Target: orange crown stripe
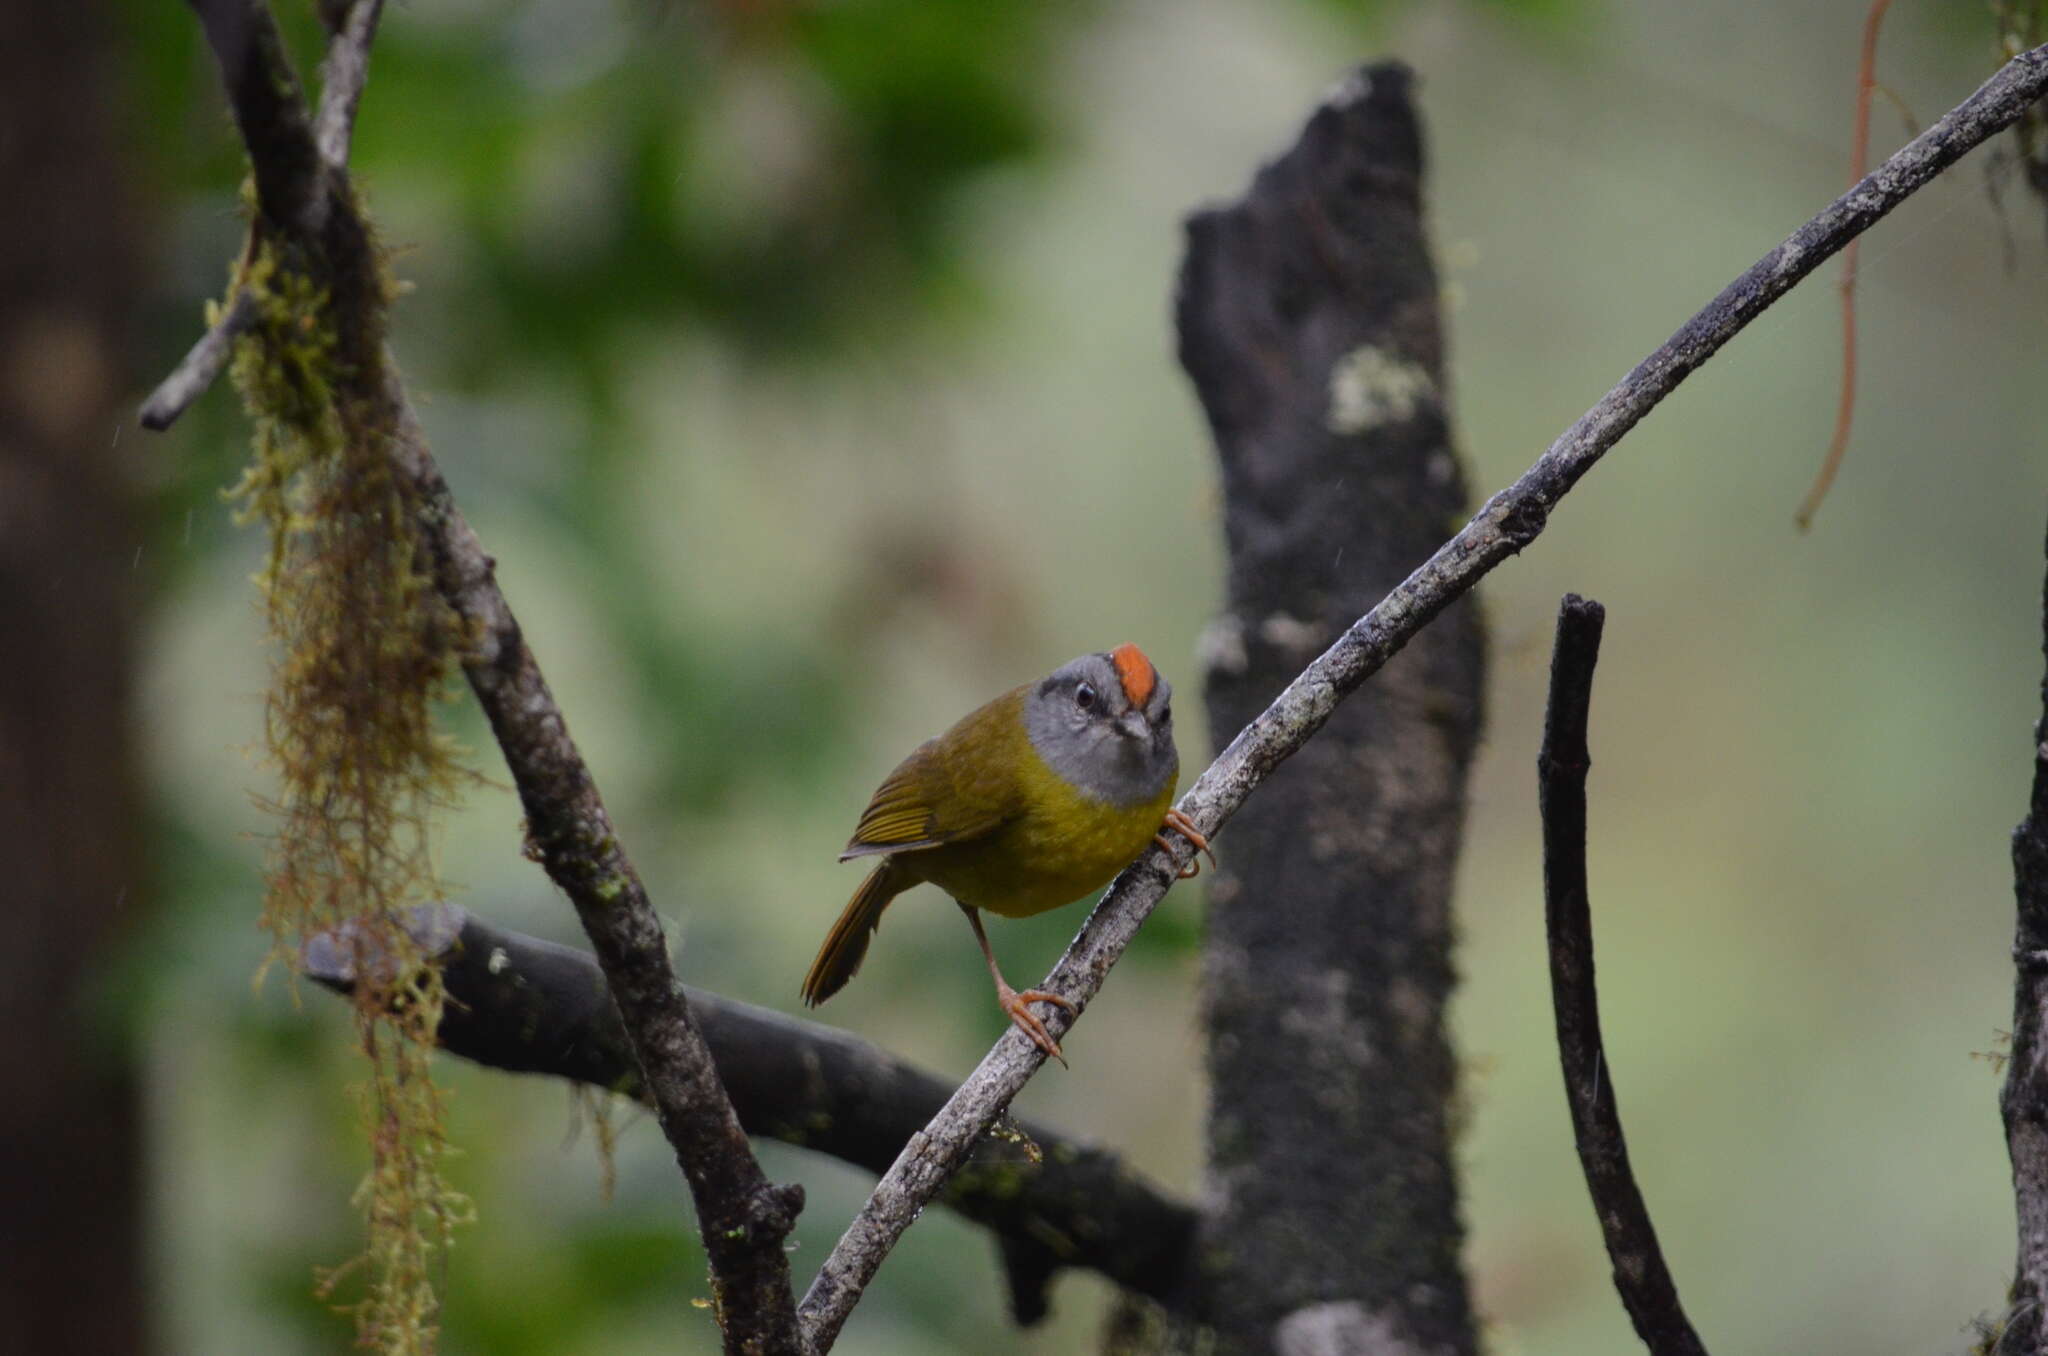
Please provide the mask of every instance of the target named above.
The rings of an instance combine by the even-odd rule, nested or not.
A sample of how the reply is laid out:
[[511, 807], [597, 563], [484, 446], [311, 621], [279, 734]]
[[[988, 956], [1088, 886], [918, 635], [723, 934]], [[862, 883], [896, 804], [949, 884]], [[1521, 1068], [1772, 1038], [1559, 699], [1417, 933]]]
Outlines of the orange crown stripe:
[[1127, 699], [1132, 707], [1143, 709], [1153, 692], [1157, 681], [1156, 668], [1135, 644], [1125, 643], [1110, 653]]

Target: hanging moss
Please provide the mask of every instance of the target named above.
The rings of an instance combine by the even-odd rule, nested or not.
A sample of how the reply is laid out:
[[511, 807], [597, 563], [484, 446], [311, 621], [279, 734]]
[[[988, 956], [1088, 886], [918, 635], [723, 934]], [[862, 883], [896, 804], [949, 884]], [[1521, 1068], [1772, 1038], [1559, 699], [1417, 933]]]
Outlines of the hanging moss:
[[268, 244], [246, 252], [236, 284], [257, 300], [259, 321], [238, 343], [231, 373], [254, 424], [254, 459], [230, 495], [269, 534], [269, 556], [257, 579], [277, 653], [265, 718], [265, 746], [279, 776], [263, 918], [278, 954], [290, 959], [314, 931], [355, 939], [356, 1031], [370, 1071], [359, 1093], [372, 1164], [355, 1199], [368, 1224], [364, 1254], [321, 1275], [319, 1293], [330, 1297], [362, 1275], [364, 1295], [344, 1306], [357, 1320], [359, 1345], [388, 1353], [432, 1352], [437, 1332], [436, 1264], [471, 1207], [444, 1181], [444, 1094], [430, 1079], [430, 1058], [444, 998], [440, 974], [404, 928], [409, 910], [441, 895], [430, 856], [430, 817], [461, 775], [450, 747], [435, 728], [434, 708], [447, 692], [462, 631], [435, 589], [415, 538], [408, 495], [389, 458], [390, 415], [378, 399], [382, 320], [390, 283], [376, 278], [369, 316], [353, 315], [346, 360], [330, 295]]

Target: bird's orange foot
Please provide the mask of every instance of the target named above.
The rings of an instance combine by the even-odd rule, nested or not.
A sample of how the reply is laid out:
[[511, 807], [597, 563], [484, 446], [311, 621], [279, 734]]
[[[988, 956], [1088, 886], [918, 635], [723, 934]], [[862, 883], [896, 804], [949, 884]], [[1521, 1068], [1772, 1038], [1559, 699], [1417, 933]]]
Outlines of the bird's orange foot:
[[1047, 991], [1035, 989], [1018, 992], [999, 982], [997, 995], [998, 1003], [1014, 1024], [1046, 1054], [1066, 1066], [1062, 1051], [1041, 1020], [1028, 1006], [1031, 1002], [1046, 1002], [1062, 1007], [1070, 1013], [1077, 1012], [1076, 1005], [1061, 995]]
[[[1153, 841], [1163, 850], [1171, 853], [1173, 849], [1163, 830], [1171, 828], [1193, 845], [1198, 854], [1206, 855], [1212, 868], [1217, 864], [1206, 837], [1198, 831], [1189, 817], [1177, 809], [1169, 809], [1165, 814], [1161, 833], [1155, 835]], [[1191, 859], [1178, 873], [1178, 879], [1188, 879], [1199, 875], [1200, 865], [1199, 856]]]

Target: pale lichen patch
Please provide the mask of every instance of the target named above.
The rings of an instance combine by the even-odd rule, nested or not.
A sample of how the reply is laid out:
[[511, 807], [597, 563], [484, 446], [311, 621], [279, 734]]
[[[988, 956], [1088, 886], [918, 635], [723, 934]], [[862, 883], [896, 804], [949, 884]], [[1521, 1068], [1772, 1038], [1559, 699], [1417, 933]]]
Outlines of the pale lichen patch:
[[1199, 663], [1205, 671], [1233, 676], [1245, 673], [1249, 662], [1242, 620], [1233, 614], [1223, 613], [1211, 620], [1198, 639], [1196, 648]]
[[1293, 656], [1306, 656], [1321, 650], [1328, 641], [1328, 629], [1320, 623], [1297, 618], [1283, 611], [1276, 611], [1261, 620], [1258, 630], [1260, 639], [1266, 644]]
[[1300, 1308], [1282, 1318], [1274, 1329], [1274, 1349], [1282, 1356], [1337, 1356], [1341, 1353], [1366, 1351], [1393, 1356], [1403, 1356], [1419, 1349], [1403, 1337], [1394, 1321], [1389, 1316], [1369, 1310], [1361, 1301], [1329, 1301]]
[[1347, 352], [1332, 367], [1329, 380], [1329, 408], [1325, 423], [1332, 434], [1355, 435], [1387, 423], [1412, 419], [1424, 402], [1437, 398], [1436, 382], [1425, 368], [1376, 345], [1366, 344]]

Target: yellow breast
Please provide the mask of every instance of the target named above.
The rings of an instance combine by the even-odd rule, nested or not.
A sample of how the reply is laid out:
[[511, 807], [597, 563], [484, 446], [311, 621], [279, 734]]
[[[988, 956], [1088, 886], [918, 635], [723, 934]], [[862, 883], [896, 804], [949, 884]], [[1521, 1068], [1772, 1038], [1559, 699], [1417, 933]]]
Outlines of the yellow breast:
[[1157, 831], [1174, 794], [1176, 778], [1169, 778], [1153, 800], [1117, 807], [1088, 797], [1054, 774], [1026, 743], [1020, 770], [1026, 811], [986, 836], [900, 856], [903, 865], [964, 903], [1009, 917], [1029, 916], [1067, 904], [1099, 889], [1142, 851]]

